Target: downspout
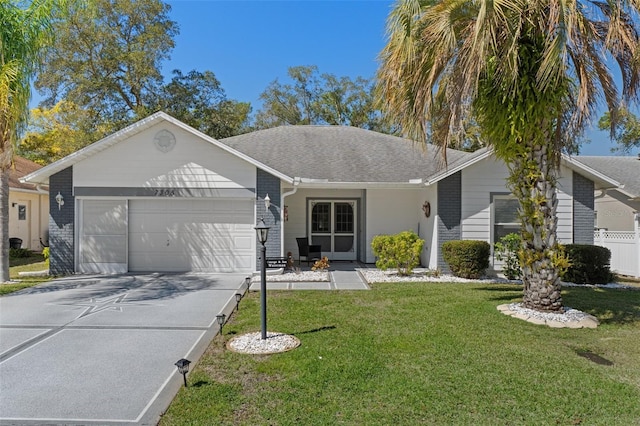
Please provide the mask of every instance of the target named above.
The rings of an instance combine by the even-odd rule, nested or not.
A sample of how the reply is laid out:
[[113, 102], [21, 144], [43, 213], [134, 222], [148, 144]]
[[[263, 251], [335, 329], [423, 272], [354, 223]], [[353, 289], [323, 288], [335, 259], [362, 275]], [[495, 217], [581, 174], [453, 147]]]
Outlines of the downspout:
[[[44, 248], [45, 240], [47, 245], [49, 244], [48, 239], [48, 225], [46, 225], [47, 229], [46, 236], [43, 232], [42, 222], [42, 218], [43, 208], [42, 201], [39, 195], [38, 204], [38, 226], [37, 226], [39, 238], [40, 245]], [[48, 195], [50, 191], [42, 189], [42, 184], [36, 184], [35, 187], [38, 194]], [[46, 203], [50, 202], [49, 201], [48, 197], [46, 197]]]
[[284, 253], [284, 245], [285, 211], [285, 198], [296, 193], [298, 189], [298, 186], [302, 180], [298, 177], [294, 177], [293, 184], [293, 190], [286, 192], [281, 195], [281, 206], [280, 213], [281, 217], [280, 218], [282, 225], [280, 231], [281, 232], [280, 241], [282, 242], [281, 247], [281, 257], [285, 257], [286, 253]]

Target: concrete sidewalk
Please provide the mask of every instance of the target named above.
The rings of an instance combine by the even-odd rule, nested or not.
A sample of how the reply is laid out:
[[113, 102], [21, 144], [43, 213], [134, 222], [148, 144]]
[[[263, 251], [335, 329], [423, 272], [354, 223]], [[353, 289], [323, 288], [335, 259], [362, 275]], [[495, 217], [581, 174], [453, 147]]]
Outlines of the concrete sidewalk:
[[[359, 273], [355, 269], [330, 270], [329, 275], [330, 281], [298, 281], [295, 274], [290, 274], [292, 281], [269, 281], [269, 277], [267, 277], [267, 290], [369, 290], [370, 288]], [[250, 289], [253, 291], [260, 291], [260, 280], [252, 282]]]
[[184, 357], [195, 363], [219, 331], [215, 316], [222, 312], [229, 315], [235, 306], [235, 294], [242, 291], [245, 275], [231, 274], [153, 274], [103, 277], [76, 276], [53, 281], [0, 298], [0, 424], [114, 425], [155, 424], [183, 382], [173, 363]]

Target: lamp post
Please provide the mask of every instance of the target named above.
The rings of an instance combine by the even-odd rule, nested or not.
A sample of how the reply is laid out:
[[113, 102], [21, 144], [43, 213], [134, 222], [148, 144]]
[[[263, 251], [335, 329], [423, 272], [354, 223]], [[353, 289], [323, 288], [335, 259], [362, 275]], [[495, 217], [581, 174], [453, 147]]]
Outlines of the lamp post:
[[179, 360], [174, 364], [177, 368], [180, 374], [182, 374], [184, 379], [184, 386], [187, 387], [187, 383], [186, 374], [188, 373], [190, 361], [184, 358], [183, 358]]
[[224, 314], [220, 314], [216, 316], [217, 321], [220, 327], [220, 333], [222, 336], [222, 332], [224, 324], [226, 319], [226, 315]]
[[241, 293], [237, 293], [235, 294], [236, 304], [236, 311], [240, 310], [239, 309], [239, 304], [242, 298], [242, 294]]
[[266, 248], [265, 244], [267, 240], [270, 227], [266, 226], [263, 219], [261, 217], [255, 229], [261, 245], [261, 289], [260, 293], [261, 311], [261, 339], [266, 339], [267, 335], [266, 288]]

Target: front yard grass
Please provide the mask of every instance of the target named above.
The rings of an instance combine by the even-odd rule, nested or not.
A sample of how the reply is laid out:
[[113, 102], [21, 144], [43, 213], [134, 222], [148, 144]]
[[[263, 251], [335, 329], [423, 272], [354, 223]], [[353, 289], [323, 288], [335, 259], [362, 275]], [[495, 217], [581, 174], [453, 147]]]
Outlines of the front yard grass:
[[50, 280], [50, 277], [20, 277], [18, 272], [35, 271], [40, 271], [48, 269], [48, 265], [41, 253], [33, 253], [31, 256], [23, 258], [10, 258], [10, 280], [17, 280], [14, 282], [0, 284], [0, 296], [6, 294], [10, 293], [42, 283]]
[[[260, 330], [259, 293], [253, 293], [243, 299], [239, 310], [224, 327], [224, 336], [217, 336], [188, 378], [190, 387], [182, 389], [161, 421], [161, 425], [211, 424], [232, 425], [391, 425], [429, 424], [484, 425], [625, 425], [640, 424], [640, 291], [576, 287], [563, 290], [565, 305], [596, 315], [602, 323], [597, 329], [554, 329], [525, 322], [497, 312], [496, 305], [521, 300], [521, 286], [509, 285], [398, 283], [374, 285], [373, 291], [308, 291], [268, 292], [268, 329], [298, 336], [302, 346], [288, 353], [260, 356], [233, 353], [223, 346], [232, 336]], [[613, 366], [597, 364], [577, 354], [588, 351], [612, 362]]]

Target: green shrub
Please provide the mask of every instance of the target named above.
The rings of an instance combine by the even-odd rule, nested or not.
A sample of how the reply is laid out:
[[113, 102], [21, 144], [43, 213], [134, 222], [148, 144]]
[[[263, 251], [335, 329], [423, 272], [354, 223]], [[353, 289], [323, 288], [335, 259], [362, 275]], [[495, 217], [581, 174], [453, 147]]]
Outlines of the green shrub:
[[42, 254], [45, 260], [45, 261], [49, 260], [50, 253], [49, 249], [50, 251], [49, 247], [44, 247], [42, 251]]
[[396, 268], [399, 275], [410, 275], [415, 267], [420, 264], [420, 256], [424, 243], [414, 231], [405, 231], [394, 235], [379, 235], [373, 238], [371, 245], [374, 255], [377, 256], [376, 266], [381, 270], [385, 270], [389, 268]]
[[565, 246], [565, 251], [570, 261], [570, 265], [567, 269], [562, 278], [565, 282], [571, 282], [579, 284], [601, 284], [608, 283], [614, 280], [614, 277], [610, 270], [610, 261], [611, 253], [609, 249], [600, 246], [579, 244], [569, 244]]
[[31, 256], [31, 252], [29, 249], [23, 248], [10, 248], [9, 252], [9, 256], [12, 258], [26, 258]]
[[456, 240], [443, 243], [442, 248], [443, 259], [446, 261], [454, 276], [471, 279], [477, 279], [483, 276], [490, 264], [489, 260], [490, 254], [490, 246], [486, 241], [466, 240]]
[[521, 239], [519, 235], [515, 233], [510, 233], [501, 238], [500, 241], [495, 243], [494, 250], [496, 260], [503, 262], [502, 271], [506, 278], [510, 280], [520, 279], [522, 272], [518, 256], [518, 253], [520, 249]]

